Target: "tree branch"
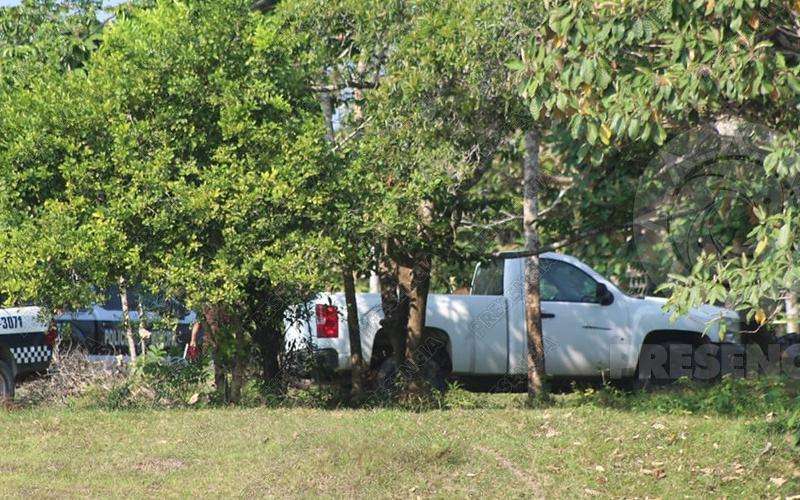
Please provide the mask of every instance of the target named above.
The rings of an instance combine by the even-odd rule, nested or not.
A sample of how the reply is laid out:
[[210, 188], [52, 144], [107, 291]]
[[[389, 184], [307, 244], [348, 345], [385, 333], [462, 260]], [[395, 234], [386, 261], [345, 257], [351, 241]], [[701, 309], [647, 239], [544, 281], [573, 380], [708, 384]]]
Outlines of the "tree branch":
[[602, 227], [586, 231], [550, 244], [542, 246], [538, 249], [534, 251], [528, 250], [505, 252], [496, 252], [491, 255], [491, 258], [498, 259], [509, 259], [534, 256], [547, 252], [558, 250], [566, 246], [592, 236], [602, 233], [610, 231], [626, 229], [633, 227], [633, 223], [627, 223], [620, 225]]
[[359, 134], [364, 127], [372, 118], [371, 116], [365, 119], [349, 134], [344, 138], [336, 143], [336, 145], [331, 149], [335, 152], [336, 151], [350, 140]]
[[543, 216], [550, 212], [558, 206], [562, 200], [564, 196], [574, 185], [569, 185], [562, 188], [553, 203], [546, 208], [539, 212], [539, 217]]
[[379, 85], [375, 82], [349, 80], [343, 82], [325, 85], [314, 85], [310, 88], [316, 92], [334, 92], [344, 90], [349, 88], [354, 89], [375, 89]]

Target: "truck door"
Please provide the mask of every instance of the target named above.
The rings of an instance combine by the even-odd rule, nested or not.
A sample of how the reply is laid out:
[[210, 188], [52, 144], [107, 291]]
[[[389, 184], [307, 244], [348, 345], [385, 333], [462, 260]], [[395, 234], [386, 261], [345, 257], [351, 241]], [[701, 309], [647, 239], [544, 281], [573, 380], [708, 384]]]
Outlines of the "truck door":
[[624, 340], [626, 319], [624, 310], [618, 297], [611, 296], [612, 303], [608, 304], [598, 294], [598, 282], [576, 266], [559, 260], [542, 258], [541, 263], [541, 276], [542, 324], [543, 328], [546, 372], [551, 375], [562, 376], [589, 376], [598, 375], [610, 367], [612, 346]]

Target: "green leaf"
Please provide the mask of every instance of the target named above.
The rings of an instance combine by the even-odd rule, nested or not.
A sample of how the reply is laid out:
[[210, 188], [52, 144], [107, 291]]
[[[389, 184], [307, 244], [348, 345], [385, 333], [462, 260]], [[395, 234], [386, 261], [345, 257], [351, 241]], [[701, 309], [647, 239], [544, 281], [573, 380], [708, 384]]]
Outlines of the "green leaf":
[[606, 66], [604, 65], [598, 65], [596, 73], [596, 84], [599, 90], [602, 91], [608, 87], [612, 80], [612, 78]]
[[533, 120], [537, 120], [540, 118], [542, 107], [540, 99], [532, 99], [530, 103], [529, 109]]
[[638, 118], [632, 118], [628, 126], [628, 135], [630, 139], [634, 140], [638, 139], [640, 131], [640, 123]]
[[556, 101], [556, 105], [558, 109], [562, 111], [566, 111], [568, 104], [568, 99], [567, 95], [563, 93], [559, 93], [557, 96]]
[[522, 61], [518, 60], [514, 60], [507, 62], [506, 65], [510, 70], [520, 72], [525, 70], [526, 68], [525, 64]]
[[793, 74], [788, 72], [787, 77], [787, 82], [790, 87], [796, 94], [800, 95], [800, 80]]
[[777, 241], [777, 247], [781, 249], [785, 248], [789, 245], [791, 238], [791, 226], [790, 222], [785, 223], [779, 231]]
[[597, 142], [598, 136], [598, 128], [596, 124], [592, 121], [587, 121], [587, 131], [586, 138], [589, 144], [593, 145]]
[[580, 70], [580, 75], [583, 82], [588, 84], [592, 84], [594, 79], [595, 72], [594, 71], [594, 62], [588, 58], [584, 58], [581, 63]]

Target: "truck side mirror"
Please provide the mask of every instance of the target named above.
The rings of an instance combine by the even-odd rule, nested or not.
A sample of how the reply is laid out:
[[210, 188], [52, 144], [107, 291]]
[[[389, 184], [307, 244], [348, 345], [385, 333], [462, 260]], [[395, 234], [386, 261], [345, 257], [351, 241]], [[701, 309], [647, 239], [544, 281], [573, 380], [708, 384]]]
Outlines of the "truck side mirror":
[[614, 296], [610, 291], [604, 283], [598, 283], [596, 290], [596, 296], [601, 306], [606, 306], [612, 304], [614, 300]]

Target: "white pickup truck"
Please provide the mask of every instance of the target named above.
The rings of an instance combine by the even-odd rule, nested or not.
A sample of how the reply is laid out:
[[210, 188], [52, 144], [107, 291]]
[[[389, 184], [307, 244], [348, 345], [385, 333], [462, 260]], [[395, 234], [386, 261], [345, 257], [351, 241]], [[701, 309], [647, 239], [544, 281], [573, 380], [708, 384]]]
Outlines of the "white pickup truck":
[[[542, 314], [546, 372], [549, 376], [571, 378], [605, 376], [614, 379], [652, 376], [642, 373], [640, 362], [645, 356], [650, 363], [666, 363], [666, 371], [674, 369], [659, 349], [686, 365], [688, 360], [674, 355], [675, 347], [693, 350], [702, 345], [711, 345], [738, 343], [739, 317], [735, 312], [707, 304], [672, 322], [670, 313], [663, 310], [665, 299], [631, 297], [576, 258], [554, 252], [540, 255]], [[476, 266], [470, 295], [429, 295], [425, 335], [438, 340], [432, 344], [442, 347], [430, 355], [447, 376], [512, 376], [525, 374], [527, 345], [524, 299], [524, 258], [498, 260]], [[334, 371], [350, 370], [350, 351], [344, 294], [320, 294], [315, 301], [316, 322], [300, 320], [287, 325], [287, 346], [301, 346], [317, 353], [319, 358], [327, 360]], [[380, 294], [357, 294], [363, 358], [375, 371], [391, 361], [391, 342], [381, 327], [382, 313]], [[721, 331], [720, 322], [726, 323]]]

